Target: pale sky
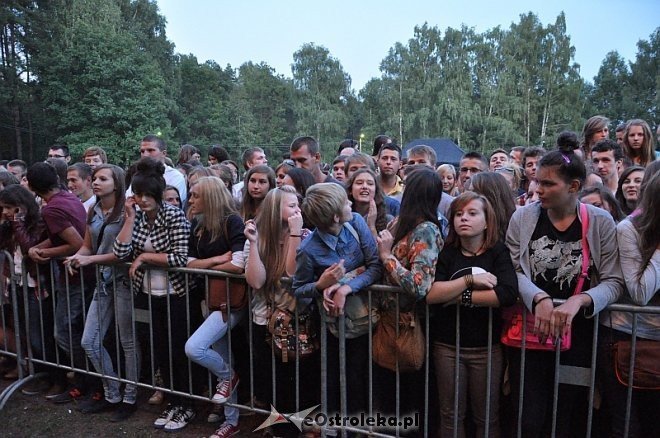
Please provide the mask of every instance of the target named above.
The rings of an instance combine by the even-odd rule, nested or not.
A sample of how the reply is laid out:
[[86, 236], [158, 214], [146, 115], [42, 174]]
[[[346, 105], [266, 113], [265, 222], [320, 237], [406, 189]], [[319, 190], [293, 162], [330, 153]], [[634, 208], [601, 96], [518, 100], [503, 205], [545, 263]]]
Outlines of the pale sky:
[[637, 52], [636, 44], [641, 39], [647, 40], [656, 27], [660, 26], [660, 0], [603, 1], [587, 0], [524, 1], [516, 0], [495, 1], [391, 0], [280, 1], [176, 0], [157, 0], [160, 11], [167, 19], [167, 37], [176, 45], [175, 52], [195, 55], [200, 63], [211, 59], [223, 67], [229, 64], [235, 69], [246, 61], [265, 62], [285, 77], [291, 77], [292, 54], [305, 43], [311, 42], [326, 47], [351, 77], [353, 90], [359, 91], [371, 77], [380, 77], [379, 64], [396, 42], [407, 43], [413, 36], [414, 26], [425, 22], [444, 31], [447, 27], [459, 28], [463, 23], [479, 32], [499, 26], [507, 30], [512, 22], [518, 22], [520, 14], [533, 11], [544, 26], [554, 22], [561, 10], [566, 14], [567, 31], [576, 50], [574, 61], [580, 64], [582, 77], [592, 82], [607, 52], [616, 50], [627, 60], [634, 60]]

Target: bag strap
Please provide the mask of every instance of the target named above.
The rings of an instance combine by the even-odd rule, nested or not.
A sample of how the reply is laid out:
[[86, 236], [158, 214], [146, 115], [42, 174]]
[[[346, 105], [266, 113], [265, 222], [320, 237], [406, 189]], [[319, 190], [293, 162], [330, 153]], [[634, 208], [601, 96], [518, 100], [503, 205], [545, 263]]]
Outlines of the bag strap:
[[582, 235], [581, 239], [582, 253], [582, 262], [581, 273], [574, 292], [574, 295], [581, 293], [586, 279], [588, 276], [588, 271], [590, 260], [590, 252], [587, 239], [587, 235], [589, 226], [589, 218], [586, 204], [580, 202], [579, 207], [579, 215], [582, 226]]
[[344, 225], [347, 229], [353, 236], [357, 241], [360, 245], [361, 243], [360, 238], [358, 233], [355, 229], [350, 222], [345, 222]]

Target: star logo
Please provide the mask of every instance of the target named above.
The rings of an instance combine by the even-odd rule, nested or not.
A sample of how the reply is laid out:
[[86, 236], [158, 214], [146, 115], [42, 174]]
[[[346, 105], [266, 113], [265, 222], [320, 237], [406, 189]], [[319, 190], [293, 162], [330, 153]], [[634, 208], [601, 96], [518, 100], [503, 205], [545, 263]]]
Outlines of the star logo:
[[293, 413], [288, 414], [286, 413], [279, 413], [271, 404], [271, 411], [267, 419], [258, 427], [253, 431], [255, 432], [273, 425], [292, 422], [302, 433], [302, 424], [306, 417], [313, 411], [321, 405], [316, 405], [310, 408]]

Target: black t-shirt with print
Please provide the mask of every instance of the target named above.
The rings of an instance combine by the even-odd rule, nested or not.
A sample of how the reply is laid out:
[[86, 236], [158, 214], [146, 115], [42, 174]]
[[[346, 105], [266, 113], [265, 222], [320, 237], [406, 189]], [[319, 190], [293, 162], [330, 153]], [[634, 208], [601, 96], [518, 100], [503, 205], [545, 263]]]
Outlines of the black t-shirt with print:
[[[532, 280], [534, 284], [554, 298], [561, 299], [567, 299], [574, 293], [582, 268], [582, 224], [577, 217], [565, 231], [561, 231], [555, 228], [548, 216], [546, 209], [541, 209], [540, 216], [529, 244], [531, 270]], [[561, 354], [561, 364], [584, 367], [589, 367], [591, 358], [593, 329], [593, 320], [584, 318], [584, 311], [579, 311], [573, 320], [572, 329], [572, 345], [571, 349]], [[588, 290], [590, 286], [589, 277], [584, 282], [582, 291]]]
[[[546, 209], [541, 209], [540, 216], [529, 244], [531, 271], [533, 283], [554, 298], [567, 299], [573, 294], [582, 269], [581, 222], [577, 217], [565, 231], [557, 230], [548, 217]], [[589, 281], [587, 278], [582, 289], [583, 291], [589, 289]]]

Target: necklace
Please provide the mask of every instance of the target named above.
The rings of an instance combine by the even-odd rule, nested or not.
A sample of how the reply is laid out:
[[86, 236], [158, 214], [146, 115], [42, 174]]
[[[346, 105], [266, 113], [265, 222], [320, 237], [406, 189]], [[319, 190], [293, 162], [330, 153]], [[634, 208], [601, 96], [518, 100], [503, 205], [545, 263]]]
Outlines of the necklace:
[[461, 246], [461, 250], [464, 252], [468, 253], [470, 256], [475, 257], [477, 256], [479, 252], [483, 249], [483, 243], [478, 249], [478, 250], [474, 252], [465, 248], [466, 247]]

